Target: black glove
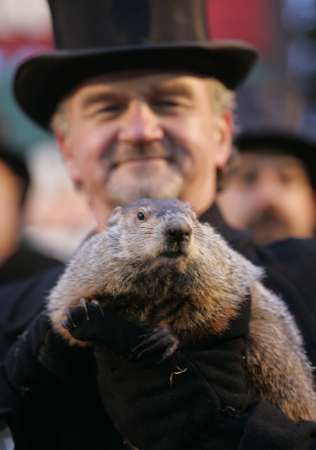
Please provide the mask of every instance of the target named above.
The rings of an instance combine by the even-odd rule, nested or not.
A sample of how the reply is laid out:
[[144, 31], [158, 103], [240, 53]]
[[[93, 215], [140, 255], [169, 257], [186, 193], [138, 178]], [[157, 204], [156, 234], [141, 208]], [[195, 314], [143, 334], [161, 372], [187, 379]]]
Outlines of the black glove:
[[0, 392], [4, 394], [5, 398], [1, 400], [1, 407], [12, 430], [17, 449], [24, 449], [41, 448], [45, 442], [44, 446], [46, 450], [61, 448], [72, 450], [83, 448], [121, 450], [125, 447], [120, 436], [103, 408], [97, 388], [95, 360], [91, 349], [83, 349], [69, 346], [64, 339], [53, 331], [46, 313], [42, 313], [33, 321], [23, 334], [19, 336], [9, 351], [1, 368], [0, 385]]
[[68, 319], [64, 324], [65, 328], [70, 332], [73, 337], [82, 341], [89, 341], [107, 348], [130, 359], [139, 360], [145, 357], [147, 361], [159, 362], [167, 358], [173, 354], [178, 347], [179, 343], [178, 339], [172, 334], [168, 326], [159, 326], [153, 329], [149, 329], [148, 327], [126, 320], [108, 309], [104, 308], [96, 301], [84, 302], [80, 306], [69, 309], [68, 314]]
[[78, 364], [82, 365], [82, 360], [84, 351], [78, 348], [70, 348], [64, 339], [52, 330], [51, 324], [46, 312], [42, 312], [33, 321], [29, 326], [17, 339], [7, 354], [4, 363], [4, 371], [9, 384], [14, 391], [19, 395], [24, 395], [35, 385], [42, 380], [44, 372], [49, 372], [50, 376], [53, 376], [65, 382], [73, 380], [73, 376], [76, 369], [78, 369]]
[[[210, 335], [202, 341], [179, 349], [173, 353], [170, 349], [174, 344], [170, 338], [166, 347], [154, 344], [154, 349], [158, 351], [156, 362], [163, 360], [160, 364], [153, 364], [152, 358], [142, 358], [136, 361], [126, 357], [128, 351], [137, 348], [148, 349], [144, 343], [142, 329], [132, 324], [128, 325], [131, 334], [126, 337], [126, 330], [112, 328], [107, 318], [107, 311], [90, 316], [88, 321], [82, 311], [78, 314], [76, 326], [68, 328], [75, 338], [94, 340], [95, 355], [98, 371], [99, 388], [104, 406], [121, 433], [138, 448], [147, 450], [204, 449], [235, 448], [243, 430], [247, 407], [254, 401], [246, 379], [244, 364], [249, 321], [250, 305], [246, 302], [238, 317], [231, 323], [228, 331], [220, 335]], [[160, 357], [166, 352], [173, 355], [166, 359]], [[117, 341], [119, 341], [120, 352], [118, 352]]]

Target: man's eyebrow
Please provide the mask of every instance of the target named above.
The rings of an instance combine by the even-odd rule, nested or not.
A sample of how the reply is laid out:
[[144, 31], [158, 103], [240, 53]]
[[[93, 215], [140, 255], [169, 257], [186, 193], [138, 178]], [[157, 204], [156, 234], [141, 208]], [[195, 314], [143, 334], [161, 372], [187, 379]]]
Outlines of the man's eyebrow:
[[152, 93], [154, 95], [171, 95], [188, 97], [188, 98], [192, 97], [192, 92], [191, 88], [187, 85], [183, 83], [176, 83], [178, 84], [163, 85], [157, 86], [153, 86]]
[[83, 109], [87, 109], [92, 106], [99, 103], [110, 102], [117, 101], [118, 99], [122, 99], [122, 94], [118, 92], [110, 91], [106, 91], [104, 92], [99, 92], [88, 94], [86, 96], [82, 101], [82, 107]]
[[302, 168], [305, 170], [304, 164], [301, 165], [301, 166], [295, 162], [294, 161], [292, 162], [287, 161], [284, 165], [284, 163], [282, 164], [280, 163], [276, 165], [276, 167], [279, 171], [288, 172], [297, 172], [301, 170]]

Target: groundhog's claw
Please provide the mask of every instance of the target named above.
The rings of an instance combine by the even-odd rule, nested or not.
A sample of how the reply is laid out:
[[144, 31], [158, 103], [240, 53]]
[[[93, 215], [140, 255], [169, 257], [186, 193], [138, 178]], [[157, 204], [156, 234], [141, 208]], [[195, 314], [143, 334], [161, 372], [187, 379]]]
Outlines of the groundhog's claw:
[[97, 308], [102, 316], [104, 316], [104, 312], [101, 306], [100, 307], [100, 303], [97, 300], [93, 299], [92, 301], [91, 299], [90, 305], [94, 307], [95, 308]]
[[179, 341], [177, 337], [173, 334], [169, 326], [159, 326], [153, 330], [153, 332], [146, 334], [140, 343], [133, 348], [131, 352], [130, 359], [134, 360], [138, 360], [145, 357], [149, 357], [154, 355], [158, 355], [158, 363], [162, 362], [173, 355], [179, 346]]
[[77, 324], [74, 321], [70, 311], [69, 309], [66, 313], [66, 318], [63, 322], [62, 324], [65, 328], [69, 330], [72, 329], [76, 328]]
[[85, 312], [86, 318], [86, 320], [90, 320], [90, 318], [87, 306], [87, 302], [85, 298], [81, 298], [80, 300], [80, 304], [83, 308]]

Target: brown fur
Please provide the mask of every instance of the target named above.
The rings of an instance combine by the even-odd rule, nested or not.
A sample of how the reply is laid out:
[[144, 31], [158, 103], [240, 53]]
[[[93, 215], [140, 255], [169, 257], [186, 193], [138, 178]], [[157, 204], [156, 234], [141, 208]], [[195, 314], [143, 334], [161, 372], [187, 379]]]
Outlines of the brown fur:
[[[97, 299], [105, 305], [130, 319], [152, 326], [166, 322], [182, 342], [196, 340], [209, 333], [220, 333], [227, 329], [231, 320], [236, 317], [244, 300], [251, 294], [251, 312], [249, 345], [246, 359], [248, 371], [259, 396], [271, 401], [293, 420], [316, 419], [316, 398], [313, 387], [312, 370], [303, 349], [302, 339], [294, 321], [282, 300], [265, 288], [260, 282], [262, 271], [229, 247], [222, 237], [210, 226], [199, 222], [189, 206], [179, 201], [163, 201], [141, 200], [123, 208], [117, 208], [110, 219], [107, 231], [92, 237], [78, 250], [50, 295], [48, 307], [53, 324], [71, 343], [76, 343], [61, 325], [67, 308], [78, 304], [81, 298]], [[166, 238], [166, 230], [175, 224], [184, 227], [192, 233], [183, 249], [183, 254], [176, 257], [166, 256], [165, 252], [176, 248]], [[145, 216], [145, 220], [140, 220], [137, 215], [141, 211]]]

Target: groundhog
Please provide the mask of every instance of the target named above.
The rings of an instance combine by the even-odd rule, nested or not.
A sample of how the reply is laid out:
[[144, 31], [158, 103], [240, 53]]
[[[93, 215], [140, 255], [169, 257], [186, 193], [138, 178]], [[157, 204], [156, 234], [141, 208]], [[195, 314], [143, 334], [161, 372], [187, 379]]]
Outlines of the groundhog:
[[239, 311], [246, 299], [251, 298], [251, 311], [249, 341], [246, 357], [247, 371], [259, 397], [268, 400], [277, 406], [290, 418], [297, 421], [316, 419], [316, 398], [313, 386], [312, 370], [303, 348], [302, 338], [292, 317], [282, 300], [263, 286], [262, 281], [263, 271], [238, 253], [231, 249], [224, 239], [209, 225], [200, 223], [189, 205], [177, 200], [151, 200], [143, 199], [124, 207], [117, 207], [110, 217], [106, 231], [95, 235], [86, 241], [77, 252], [49, 296], [48, 309], [54, 327], [71, 343], [81, 344], [73, 338], [62, 325], [69, 307], [79, 305], [82, 298], [89, 300], [95, 299], [131, 320], [154, 327], [160, 324], [167, 324], [182, 344], [196, 341], [209, 333], [220, 334], [228, 328], [232, 319], [238, 316]]

